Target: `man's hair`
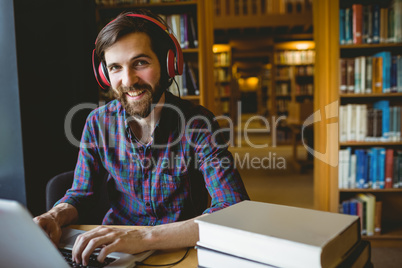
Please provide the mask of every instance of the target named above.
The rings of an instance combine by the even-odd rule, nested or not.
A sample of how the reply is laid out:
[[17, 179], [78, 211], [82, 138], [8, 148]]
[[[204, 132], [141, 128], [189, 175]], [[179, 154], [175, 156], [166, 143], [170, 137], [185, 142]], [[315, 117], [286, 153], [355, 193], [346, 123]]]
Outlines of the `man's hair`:
[[150, 21], [143, 18], [127, 16], [131, 14], [139, 14], [148, 16], [160, 22], [169, 29], [169, 28], [165, 21], [159, 16], [145, 9], [140, 9], [133, 12], [127, 12], [119, 14], [116, 18], [108, 24], [99, 32], [95, 46], [96, 53], [101, 61], [105, 62], [104, 54], [106, 50], [117, 42], [122, 37], [131, 33], [144, 33], [149, 36], [152, 50], [156, 55], [159, 61], [161, 68], [161, 72], [160, 85], [165, 88], [169, 87], [171, 85], [172, 81], [168, 75], [167, 70], [167, 52], [171, 49], [175, 51], [174, 45], [168, 34], [164, 32], [162, 28]]

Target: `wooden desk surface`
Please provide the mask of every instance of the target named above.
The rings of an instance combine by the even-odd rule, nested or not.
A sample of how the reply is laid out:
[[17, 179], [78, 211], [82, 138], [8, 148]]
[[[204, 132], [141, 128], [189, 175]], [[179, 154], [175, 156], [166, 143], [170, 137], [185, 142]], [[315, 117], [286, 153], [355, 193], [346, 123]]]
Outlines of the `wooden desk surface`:
[[[179, 260], [185, 255], [186, 249], [175, 249], [173, 250], [163, 250], [157, 251], [145, 260], [144, 259], [144, 263], [151, 264], [164, 264], [173, 263]], [[196, 249], [191, 248], [188, 253], [185, 259], [181, 262], [174, 266], [167, 266], [165, 267], [189, 268], [193, 268], [197, 267], [198, 263], [197, 254]], [[88, 231], [98, 226], [96, 225], [72, 225], [71, 228], [83, 230]], [[146, 228], [148, 227], [128, 226], [112, 226], [119, 228], [134, 228], [132, 229], [141, 228]], [[135, 267], [144, 267], [150, 267], [139, 265]]]

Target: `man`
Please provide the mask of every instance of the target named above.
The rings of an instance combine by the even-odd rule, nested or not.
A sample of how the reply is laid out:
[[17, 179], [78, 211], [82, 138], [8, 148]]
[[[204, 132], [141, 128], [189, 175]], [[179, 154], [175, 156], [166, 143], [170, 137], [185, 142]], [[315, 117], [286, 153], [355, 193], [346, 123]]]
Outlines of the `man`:
[[[113, 91], [116, 99], [106, 105], [94, 110], [88, 117], [83, 133], [73, 186], [59, 202], [49, 211], [33, 219], [48, 233], [52, 241], [57, 244], [61, 235], [61, 227], [75, 222], [84, 209], [90, 207], [95, 186], [100, 180], [102, 167], [110, 174], [108, 184], [113, 185], [111, 192], [111, 208], [104, 217], [103, 224], [136, 225], [149, 225], [154, 227], [136, 230], [118, 229], [106, 226], [99, 227], [78, 237], [73, 249], [73, 261], [87, 265], [90, 254], [98, 247], [103, 247], [97, 259], [102, 262], [108, 254], [115, 251], [131, 253], [136, 253], [152, 249], [164, 249], [194, 246], [198, 239], [198, 227], [194, 220], [198, 215], [212, 212], [249, 198], [239, 175], [234, 166], [232, 157], [212, 115], [207, 109], [176, 97], [166, 90], [172, 82], [172, 77], [181, 72], [180, 64], [177, 60], [181, 52], [170, 35], [165, 32], [160, 18], [146, 11], [141, 11], [136, 14], [122, 14], [102, 29], [96, 41], [96, 53], [106, 70], [103, 78]], [[192, 192], [202, 192], [203, 188], [208, 190], [211, 200], [210, 207], [200, 212], [197, 208], [197, 199]], [[197, 178], [202, 180], [203, 187], [194, 188], [197, 184]], [[174, 54], [174, 66], [171, 66], [172, 50]]]

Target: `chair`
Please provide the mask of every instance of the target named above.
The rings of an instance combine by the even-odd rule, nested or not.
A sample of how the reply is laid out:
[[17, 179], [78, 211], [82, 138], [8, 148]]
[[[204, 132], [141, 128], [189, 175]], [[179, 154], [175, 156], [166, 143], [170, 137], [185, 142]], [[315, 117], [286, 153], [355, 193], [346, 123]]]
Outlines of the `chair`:
[[[107, 179], [109, 175], [105, 170], [102, 181], [99, 185], [94, 186], [99, 188], [95, 188], [95, 193], [98, 193], [95, 197], [96, 202], [96, 206], [88, 209], [83, 213], [80, 214], [77, 224], [89, 224], [100, 225], [106, 213], [110, 208], [110, 205], [108, 187], [113, 187], [112, 185], [108, 185]], [[182, 220], [194, 217], [202, 214], [203, 211], [209, 206], [210, 202], [209, 195], [205, 187], [205, 183], [201, 172], [197, 172], [190, 177], [190, 197], [192, 209], [189, 210], [189, 214], [185, 215]], [[51, 209], [56, 202], [63, 197], [68, 189], [71, 188], [74, 178], [74, 171], [67, 171], [69, 172], [62, 173], [54, 177], [47, 183], [46, 192], [46, 208], [47, 210]]]
[[[93, 224], [98, 225], [102, 223], [103, 218], [110, 207], [109, 197], [107, 189], [107, 178], [110, 175], [106, 172], [99, 186], [100, 188], [97, 195], [95, 196], [96, 204], [95, 206], [87, 209], [86, 213], [81, 213], [77, 224]], [[71, 188], [74, 178], [74, 171], [69, 171], [64, 173], [57, 175], [48, 181], [46, 188], [46, 208], [47, 210], [51, 209], [58, 200], [62, 198], [68, 189]]]

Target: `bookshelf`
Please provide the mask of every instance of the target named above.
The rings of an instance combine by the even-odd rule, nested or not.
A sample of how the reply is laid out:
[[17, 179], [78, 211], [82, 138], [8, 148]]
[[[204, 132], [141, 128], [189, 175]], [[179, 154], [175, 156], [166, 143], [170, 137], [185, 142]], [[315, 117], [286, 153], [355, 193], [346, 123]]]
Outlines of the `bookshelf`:
[[234, 85], [232, 73], [232, 49], [230, 45], [226, 44], [216, 44], [213, 46], [214, 58], [214, 62], [215, 100], [217, 115], [226, 116], [230, 118], [233, 122], [237, 122], [237, 114], [236, 110], [237, 92], [236, 88]]
[[[180, 92], [181, 97], [200, 104], [204, 106], [215, 113], [214, 97], [213, 92], [209, 89], [214, 87], [213, 76], [213, 70], [207, 66], [213, 66], [213, 54], [212, 50], [213, 40], [212, 9], [212, 3], [209, 1], [195, 1], [191, 0], [171, 1], [152, 1], [148, 0], [144, 1], [107, 1], [97, 0], [96, 5], [98, 27], [101, 28], [121, 12], [133, 10], [137, 8], [143, 8], [148, 9], [160, 15], [169, 22], [173, 17], [180, 21], [183, 17], [187, 17], [186, 29], [188, 40], [188, 45], [184, 45], [183, 40], [184, 34], [179, 34], [180, 26], [175, 27], [173, 22], [171, 27], [177, 39], [181, 43], [185, 62], [184, 74], [175, 78], [180, 88], [185, 90]], [[178, 95], [177, 88], [174, 83], [170, 90], [174, 94]]]
[[[390, 11], [389, 6], [393, 1], [373, 1], [369, 3], [362, 1], [326, 1], [314, 1], [314, 31], [317, 56], [315, 78], [315, 95], [314, 110], [319, 112], [324, 119], [315, 124], [315, 150], [325, 157], [315, 157], [314, 183], [315, 205], [317, 209], [328, 210], [337, 213], [344, 202], [351, 200], [361, 193], [374, 195], [376, 201], [382, 201], [380, 220], [376, 222], [381, 224], [381, 233], [362, 237], [371, 241], [372, 246], [402, 246], [402, 189], [391, 184], [391, 188], [381, 189], [381, 173], [371, 176], [375, 179], [367, 189], [359, 189], [363, 185], [356, 184], [359, 180], [350, 179], [350, 174], [355, 174], [353, 170], [346, 176], [350, 183], [345, 186], [345, 171], [344, 166], [347, 162], [340, 151], [349, 150], [351, 156], [358, 152], [358, 158], [362, 159], [360, 152], [375, 152], [377, 148], [394, 149], [393, 157], [397, 159], [397, 152], [402, 150], [402, 145], [399, 132], [391, 130], [392, 135], [383, 137], [384, 133], [375, 137], [367, 132], [359, 136], [357, 131], [353, 137], [353, 125], [364, 122], [364, 112], [358, 117], [352, 110], [362, 106], [369, 110], [374, 108], [382, 110], [376, 103], [387, 101], [390, 107], [398, 107], [402, 105], [402, 98], [400, 92], [389, 93], [383, 79], [381, 92], [375, 92], [374, 87], [361, 78], [370, 78], [367, 74], [359, 72], [363, 66], [367, 66], [367, 57], [382, 57], [376, 53], [387, 51], [391, 57], [401, 54], [402, 43], [391, 35], [384, 34], [384, 27], [381, 31], [383, 35], [382, 40], [375, 44], [368, 43], [362, 26], [362, 41], [353, 40], [353, 35], [360, 30], [352, 31], [352, 41], [348, 44], [343, 44], [344, 26], [342, 10], [355, 8], [353, 4], [363, 4], [362, 9], [366, 11], [366, 6], [379, 4], [385, 13], [391, 14], [397, 10]], [[345, 71], [341, 59], [350, 58], [354, 59], [365, 57], [365, 64], [356, 63], [355, 68], [349, 80], [353, 81], [348, 84], [345, 92]], [[381, 160], [373, 153], [372, 158], [377, 160], [378, 170], [385, 173], [385, 160]], [[346, 128], [351, 136], [345, 139], [344, 133], [345, 127], [345, 122], [351, 122]], [[358, 126], [358, 129], [368, 130], [367, 126], [373, 126], [368, 119], [366, 125]], [[348, 113], [345, 120], [343, 107], [348, 106], [352, 114]], [[363, 168], [365, 162], [359, 162]], [[372, 73], [371, 77], [375, 77], [376, 73]], [[385, 122], [390, 121], [385, 116]], [[372, 167], [374, 162], [368, 162]], [[353, 91], [349, 86], [354, 85]], [[398, 114], [400, 122], [400, 111]], [[375, 79], [370, 82], [375, 83]], [[382, 122], [378, 124], [383, 126]]]
[[[312, 158], [307, 154], [307, 159], [298, 157], [298, 146], [301, 145], [301, 127], [306, 118], [312, 114], [313, 110], [314, 74], [314, 63], [315, 59], [314, 42], [309, 40], [305, 41], [294, 41], [279, 43], [274, 46], [274, 65], [273, 100], [274, 114], [278, 117], [283, 116], [287, 117], [277, 129], [279, 143], [284, 143], [291, 144], [293, 148], [292, 153], [292, 163], [295, 168], [301, 172], [307, 168], [312, 167], [313, 163]], [[312, 132], [305, 132], [306, 141], [309, 145], [312, 141]]]

